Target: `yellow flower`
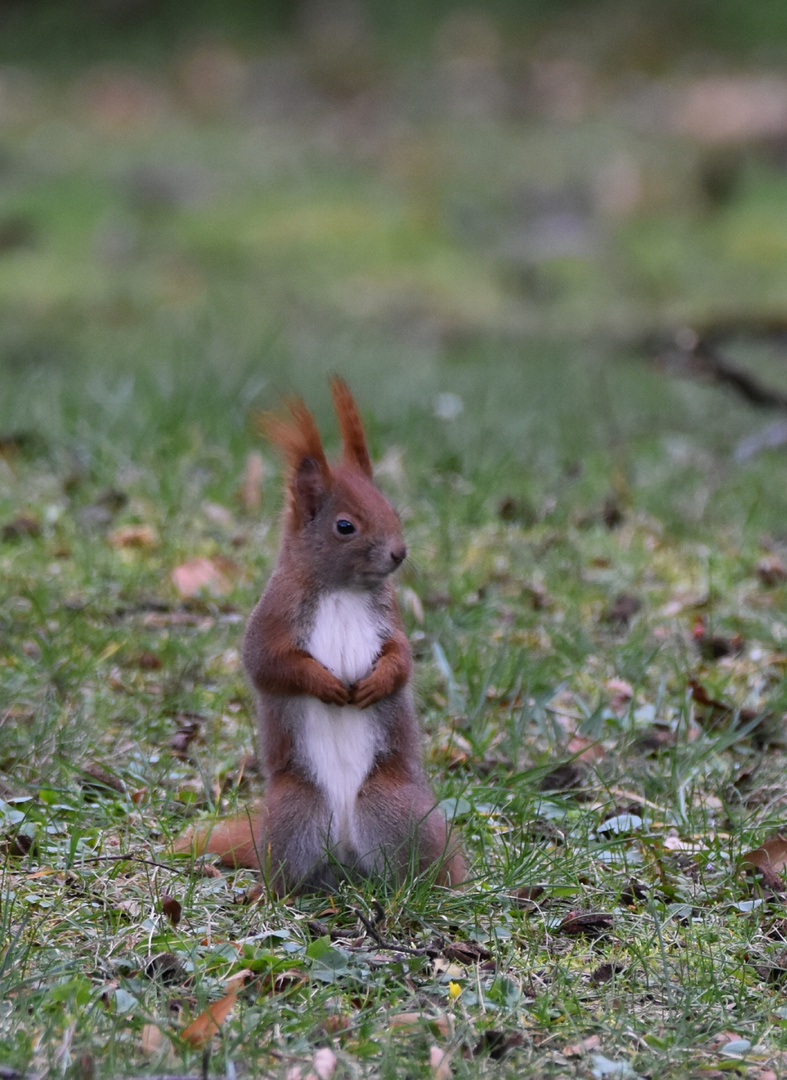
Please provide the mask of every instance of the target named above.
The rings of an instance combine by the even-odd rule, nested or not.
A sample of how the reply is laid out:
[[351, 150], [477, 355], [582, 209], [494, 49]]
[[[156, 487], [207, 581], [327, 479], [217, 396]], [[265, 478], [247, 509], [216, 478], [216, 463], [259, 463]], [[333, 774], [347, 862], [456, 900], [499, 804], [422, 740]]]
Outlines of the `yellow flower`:
[[455, 1001], [462, 993], [462, 988], [460, 984], [453, 981], [449, 981], [449, 997], [451, 1001]]

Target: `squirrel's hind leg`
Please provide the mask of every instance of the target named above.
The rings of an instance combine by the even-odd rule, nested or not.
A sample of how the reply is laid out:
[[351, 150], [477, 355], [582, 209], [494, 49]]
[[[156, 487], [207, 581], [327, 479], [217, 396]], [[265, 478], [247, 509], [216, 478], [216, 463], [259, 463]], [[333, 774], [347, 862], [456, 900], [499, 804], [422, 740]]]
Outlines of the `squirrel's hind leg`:
[[336, 887], [341, 875], [341, 868], [331, 853], [329, 809], [321, 793], [314, 785], [291, 774], [283, 774], [272, 779], [264, 797], [258, 837], [258, 848], [261, 871], [275, 892], [281, 895], [294, 891], [328, 890]]
[[421, 874], [433, 866], [438, 865], [437, 883], [456, 886], [464, 880], [466, 873], [465, 863], [458, 842], [452, 837], [444, 815], [435, 805], [434, 796], [427, 783], [404, 782], [383, 765], [367, 779], [356, 801], [356, 817], [359, 851], [365, 852], [358, 861], [358, 869], [365, 874], [392, 873], [398, 881], [411, 869]]

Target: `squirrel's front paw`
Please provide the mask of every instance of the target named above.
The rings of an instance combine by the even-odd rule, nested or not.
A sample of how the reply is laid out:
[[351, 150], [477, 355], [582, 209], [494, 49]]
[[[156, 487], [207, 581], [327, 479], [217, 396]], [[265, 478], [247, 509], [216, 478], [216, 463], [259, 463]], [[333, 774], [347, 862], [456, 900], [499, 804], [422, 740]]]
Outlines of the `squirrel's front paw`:
[[359, 709], [364, 709], [376, 703], [388, 694], [388, 689], [383, 683], [375, 670], [370, 675], [356, 683], [350, 689], [350, 703]]
[[326, 679], [324, 684], [316, 695], [323, 703], [341, 706], [347, 705], [351, 699], [351, 691], [337, 678], [330, 676], [330, 682]]

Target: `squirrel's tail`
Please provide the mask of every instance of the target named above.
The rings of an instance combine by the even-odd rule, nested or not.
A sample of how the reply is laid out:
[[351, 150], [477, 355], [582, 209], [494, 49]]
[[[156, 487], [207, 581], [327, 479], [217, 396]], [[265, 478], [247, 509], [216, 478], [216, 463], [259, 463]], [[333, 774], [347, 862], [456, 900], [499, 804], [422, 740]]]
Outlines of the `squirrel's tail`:
[[262, 861], [257, 846], [263, 812], [257, 807], [236, 816], [191, 826], [172, 844], [173, 853], [189, 853], [195, 858], [208, 854], [218, 856], [222, 865], [259, 869]]

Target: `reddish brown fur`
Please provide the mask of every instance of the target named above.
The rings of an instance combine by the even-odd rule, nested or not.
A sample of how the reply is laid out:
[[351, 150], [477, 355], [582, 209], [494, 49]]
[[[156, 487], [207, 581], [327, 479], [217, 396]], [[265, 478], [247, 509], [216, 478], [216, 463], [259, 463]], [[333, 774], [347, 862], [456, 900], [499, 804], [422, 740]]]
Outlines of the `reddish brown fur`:
[[372, 465], [368, 452], [362, 424], [355, 402], [346, 384], [337, 377], [331, 380], [331, 388], [342, 437], [344, 462], [349, 466], [359, 468], [370, 480], [373, 475]]
[[[261, 421], [270, 439], [282, 450], [288, 467], [287, 486], [288, 502], [279, 557], [273, 574], [247, 625], [243, 652], [245, 668], [258, 694], [262, 762], [267, 789], [260, 809], [187, 836], [179, 848], [216, 853], [231, 865], [260, 866], [278, 893], [298, 888], [333, 888], [338, 880], [337, 856], [351, 870], [365, 874], [386, 871], [399, 880], [410, 865], [419, 872], [438, 865], [438, 883], [457, 885], [466, 874], [461, 852], [436, 804], [421, 764], [420, 732], [409, 684], [413, 661], [389, 577], [406, 555], [398, 516], [372, 482], [372, 468], [358, 410], [347, 386], [336, 378], [331, 385], [343, 442], [343, 461], [332, 468], [328, 465], [314, 421], [301, 400], [290, 402], [290, 418], [267, 416]], [[325, 851], [333, 844], [330, 803], [312, 776], [301, 745], [305, 696], [328, 704], [368, 710], [369, 721], [379, 732], [380, 747], [354, 801], [355, 838], [352, 856], [341, 855], [348, 841], [339, 835], [337, 850]], [[305, 650], [318, 598], [348, 591], [366, 597], [385, 632], [370, 671], [349, 686]], [[336, 522], [351, 521], [352, 535], [338, 536]]]

